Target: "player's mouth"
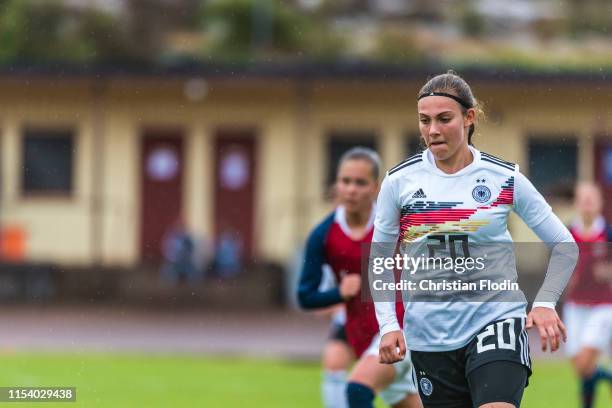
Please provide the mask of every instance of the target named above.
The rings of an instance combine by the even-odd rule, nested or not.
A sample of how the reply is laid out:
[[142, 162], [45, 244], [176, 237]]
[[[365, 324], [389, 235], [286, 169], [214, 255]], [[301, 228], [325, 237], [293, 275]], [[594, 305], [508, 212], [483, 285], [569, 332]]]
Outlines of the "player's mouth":
[[437, 146], [444, 145], [447, 143], [443, 141], [432, 141], [431, 143], [430, 141], [430, 146]]

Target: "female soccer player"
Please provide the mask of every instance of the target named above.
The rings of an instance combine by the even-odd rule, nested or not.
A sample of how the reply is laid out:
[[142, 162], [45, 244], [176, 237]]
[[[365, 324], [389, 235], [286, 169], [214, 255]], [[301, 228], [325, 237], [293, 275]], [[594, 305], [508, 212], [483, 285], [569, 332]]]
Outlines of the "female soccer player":
[[[401, 249], [414, 244], [428, 247], [432, 259], [437, 251], [450, 252], [452, 259], [462, 250], [466, 260], [476, 244], [488, 245], [494, 253], [506, 251], [513, 241], [507, 229], [507, 219], [511, 210], [515, 211], [538, 236], [553, 249], [545, 281], [528, 316], [523, 295], [519, 301], [483, 301], [476, 291], [460, 291], [461, 301], [447, 296], [441, 291], [430, 293], [441, 301], [410, 302], [411, 295], [405, 290], [404, 334], [400, 328], [395, 310], [390, 302], [375, 302], [382, 339], [380, 345], [380, 362], [387, 363], [399, 362], [406, 353], [406, 342], [411, 354], [422, 402], [425, 407], [471, 407], [492, 408], [519, 407], [531, 370], [526, 329], [535, 326], [539, 331], [543, 350], [557, 351], [561, 339], [566, 337], [565, 328], [555, 310], [555, 304], [573, 271], [577, 251], [571, 235], [536, 189], [518, 170], [517, 165], [477, 150], [471, 145], [479, 106], [468, 84], [451, 70], [428, 81], [418, 93], [419, 129], [427, 148], [423, 153], [409, 158], [388, 171], [379, 192], [372, 250], [381, 243], [394, 243], [399, 238]], [[486, 274], [505, 268], [511, 269], [511, 282], [517, 279], [513, 261], [485, 270]], [[393, 250], [385, 249], [386, 255], [393, 257]], [[469, 271], [460, 276], [468, 281]]]
[[609, 248], [605, 242], [612, 242], [612, 228], [606, 222], [602, 214], [603, 201], [598, 185], [584, 182], [577, 185], [575, 191], [575, 207], [578, 213], [576, 219], [570, 224], [570, 231], [580, 248], [580, 258], [574, 275], [570, 283], [564, 307], [564, 318], [567, 324], [568, 336], [566, 351], [572, 361], [575, 371], [581, 379], [582, 408], [591, 408], [594, 402], [597, 383], [601, 380], [612, 384], [612, 371], [598, 364], [601, 354], [607, 352], [612, 342], [612, 269], [607, 261]]
[[[379, 392], [383, 400], [394, 407], [421, 407], [411, 373], [412, 369], [409, 359], [392, 366], [379, 363], [378, 351], [378, 327], [373, 304], [362, 300], [360, 294], [363, 249], [371, 242], [375, 212], [373, 204], [378, 191], [379, 163], [378, 155], [370, 149], [355, 148], [348, 151], [340, 160], [336, 186], [340, 205], [314, 229], [307, 241], [304, 265], [298, 288], [298, 300], [304, 309], [324, 308], [345, 302], [346, 308], [346, 318], [345, 329], [348, 342], [358, 360], [350, 375], [346, 389], [347, 402], [351, 408], [372, 407], [375, 394]], [[324, 291], [320, 289], [322, 270], [325, 263], [332, 268], [339, 286]]]

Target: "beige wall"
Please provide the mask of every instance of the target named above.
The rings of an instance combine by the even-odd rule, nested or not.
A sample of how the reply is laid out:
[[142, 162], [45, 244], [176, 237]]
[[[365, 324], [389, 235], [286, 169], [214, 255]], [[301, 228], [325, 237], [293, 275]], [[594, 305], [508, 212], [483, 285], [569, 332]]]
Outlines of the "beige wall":
[[[281, 81], [212, 82], [204, 100], [193, 102], [184, 97], [182, 80], [117, 80], [109, 82], [99, 95], [88, 81], [46, 81], [41, 79], [25, 83], [17, 81], [0, 81], [1, 170], [2, 174], [0, 217], [1, 223], [22, 225], [27, 231], [27, 258], [36, 261], [51, 261], [68, 264], [86, 264], [98, 259], [107, 264], [132, 265], [138, 261], [140, 219], [139, 153], [141, 132], [144, 127], [171, 126], [183, 129], [185, 137], [185, 181], [184, 214], [197, 237], [211, 237], [214, 228], [213, 187], [214, 155], [212, 143], [216, 130], [227, 126], [256, 128], [257, 132], [257, 182], [255, 217], [256, 249], [266, 259], [284, 262], [293, 254], [308, 232], [332, 207], [324, 198], [324, 178], [327, 168], [325, 145], [330, 130], [373, 130], [378, 136], [378, 145], [387, 169], [405, 156], [406, 134], [417, 129], [415, 106], [416, 83], [362, 82], [317, 82], [303, 88]], [[552, 91], [546, 86], [496, 85], [475, 83], [473, 88], [486, 103], [491, 118], [479, 125], [475, 142], [478, 148], [518, 163], [525, 172], [528, 167], [525, 139], [531, 134], [572, 134], [579, 138], [579, 174], [581, 178], [592, 179], [592, 135], [612, 130], [612, 111], [607, 96], [611, 89], [603, 90], [600, 85], [563, 86]], [[21, 131], [27, 124], [45, 126], [69, 126], [76, 130], [74, 195], [69, 198], [23, 197], [20, 192], [21, 166]], [[535, 239], [530, 231], [514, 217], [511, 226], [515, 240]], [[565, 221], [571, 215], [568, 203], [552, 202]], [[94, 169], [97, 162], [101, 163], [101, 174], [97, 179]], [[99, 224], [92, 220], [92, 214], [99, 214]], [[100, 207], [93, 206], [95, 197], [100, 199]]]
[[[91, 255], [91, 249], [89, 245], [91, 184], [86, 153], [91, 151], [92, 138], [91, 125], [91, 112], [87, 109], [84, 96], [79, 87], [67, 87], [60, 96], [56, 87], [35, 92], [31, 88], [6, 86], [2, 91], [2, 106], [0, 113], [2, 128], [2, 187], [1, 220], [3, 224], [15, 224], [23, 226], [27, 233], [27, 255], [31, 260], [40, 261], [60, 259], [73, 261], [77, 263], [87, 262]], [[77, 153], [74, 158], [73, 196], [69, 198], [59, 197], [26, 197], [21, 194], [21, 183], [22, 153], [21, 134], [26, 126], [45, 126], [74, 129], [75, 136], [75, 146]], [[51, 96], [56, 94], [61, 102]]]

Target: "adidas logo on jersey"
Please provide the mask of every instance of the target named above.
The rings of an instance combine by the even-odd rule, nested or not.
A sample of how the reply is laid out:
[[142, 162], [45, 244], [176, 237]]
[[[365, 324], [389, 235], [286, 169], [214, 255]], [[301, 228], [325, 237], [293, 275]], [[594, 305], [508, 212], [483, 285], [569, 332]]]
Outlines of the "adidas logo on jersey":
[[421, 187], [420, 189], [415, 192], [412, 196], [412, 198], [425, 198], [427, 197]]

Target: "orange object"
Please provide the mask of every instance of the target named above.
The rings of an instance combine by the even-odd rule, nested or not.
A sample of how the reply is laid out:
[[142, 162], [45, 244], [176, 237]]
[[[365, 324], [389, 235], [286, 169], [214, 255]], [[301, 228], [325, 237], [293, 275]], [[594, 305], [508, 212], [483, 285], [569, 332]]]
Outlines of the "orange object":
[[22, 262], [25, 257], [25, 250], [26, 232], [22, 226], [14, 225], [8, 225], [3, 228], [0, 233], [0, 253], [2, 260], [14, 262]]

